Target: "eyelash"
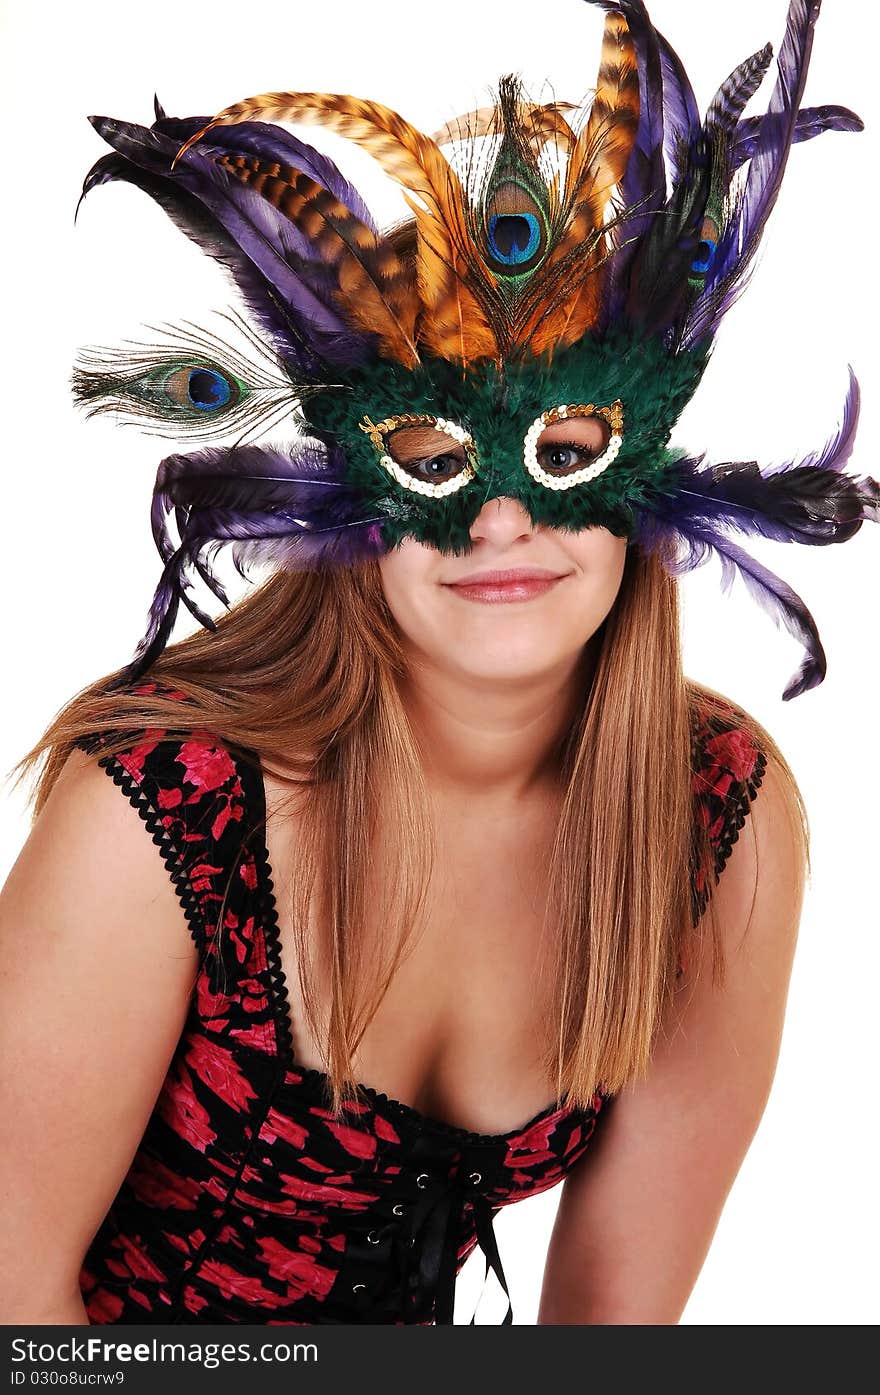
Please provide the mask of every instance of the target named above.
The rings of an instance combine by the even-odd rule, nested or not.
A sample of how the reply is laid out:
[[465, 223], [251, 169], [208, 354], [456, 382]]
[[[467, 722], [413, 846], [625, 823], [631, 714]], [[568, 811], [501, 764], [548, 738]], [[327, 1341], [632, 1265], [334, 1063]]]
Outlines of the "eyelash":
[[592, 450], [581, 443], [564, 440], [555, 440], [539, 448], [541, 451], [558, 448], [575, 450], [578, 454], [594, 457], [601, 453], [603, 447], [598, 450]]
[[463, 464], [465, 462], [450, 449], [446, 451], [437, 451], [423, 457], [408, 462], [408, 467], [417, 466], [423, 466], [434, 461], [450, 458]]

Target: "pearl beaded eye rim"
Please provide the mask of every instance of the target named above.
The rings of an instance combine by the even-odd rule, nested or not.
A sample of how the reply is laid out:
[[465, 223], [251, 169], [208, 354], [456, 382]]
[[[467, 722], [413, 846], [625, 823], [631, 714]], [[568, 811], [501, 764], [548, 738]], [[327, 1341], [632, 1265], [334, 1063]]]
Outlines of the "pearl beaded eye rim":
[[[379, 456], [379, 464], [404, 488], [425, 497], [444, 498], [459, 490], [472, 480], [476, 473], [476, 459], [473, 439], [463, 427], [444, 418], [426, 414], [396, 414], [376, 424], [366, 415], [358, 428], [367, 433]], [[410, 474], [386, 451], [386, 435], [400, 427], [417, 425], [431, 426], [464, 446], [468, 462], [457, 475], [439, 484], [419, 480]]]
[[[623, 404], [619, 398], [607, 408], [593, 404], [561, 404], [546, 411], [533, 421], [524, 439], [524, 451], [523, 458], [525, 469], [537, 482], [554, 491], [565, 490], [594, 479], [612, 464], [619, 452], [623, 439]], [[546, 426], [573, 417], [598, 416], [608, 422], [612, 433], [605, 449], [598, 457], [582, 469], [565, 476], [554, 476], [545, 471], [537, 461], [537, 442]]]

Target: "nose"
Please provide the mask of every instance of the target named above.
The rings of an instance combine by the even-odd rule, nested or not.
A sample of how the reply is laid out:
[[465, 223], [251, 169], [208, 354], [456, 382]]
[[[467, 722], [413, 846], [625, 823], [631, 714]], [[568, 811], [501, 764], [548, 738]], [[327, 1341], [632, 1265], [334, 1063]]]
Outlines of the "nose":
[[486, 540], [496, 544], [507, 544], [523, 536], [529, 537], [536, 529], [527, 511], [521, 502], [509, 496], [499, 496], [486, 501], [470, 528], [470, 535], [473, 540]]

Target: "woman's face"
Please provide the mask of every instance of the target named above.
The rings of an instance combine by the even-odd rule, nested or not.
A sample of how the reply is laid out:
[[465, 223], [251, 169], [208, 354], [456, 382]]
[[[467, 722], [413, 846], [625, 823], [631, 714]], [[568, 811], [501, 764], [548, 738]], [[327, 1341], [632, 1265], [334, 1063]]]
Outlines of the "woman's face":
[[[628, 541], [599, 526], [575, 532], [533, 524], [523, 505], [511, 497], [489, 499], [471, 527], [472, 551], [458, 558], [409, 537], [379, 559], [383, 589], [392, 614], [412, 651], [439, 667], [475, 677], [526, 677], [548, 672], [576, 658], [610, 612], [622, 581]], [[506, 600], [464, 591], [454, 583], [477, 572], [543, 569], [559, 579], [529, 594]], [[555, 428], [548, 427], [539, 444], [552, 448]], [[570, 424], [559, 423], [556, 435], [570, 439]], [[564, 463], [566, 456], [557, 454], [555, 461]]]

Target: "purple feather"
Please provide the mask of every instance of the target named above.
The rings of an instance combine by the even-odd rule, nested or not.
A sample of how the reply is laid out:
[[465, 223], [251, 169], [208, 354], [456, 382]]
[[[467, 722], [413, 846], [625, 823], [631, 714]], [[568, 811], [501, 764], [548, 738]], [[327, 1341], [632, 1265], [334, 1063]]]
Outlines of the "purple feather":
[[80, 200], [94, 187], [117, 180], [128, 182], [150, 195], [178, 227], [205, 252], [216, 260], [232, 278], [249, 312], [294, 380], [307, 381], [319, 379], [327, 368], [306, 342], [277, 294], [237, 244], [196, 198], [170, 180], [134, 165], [122, 155], [110, 154], [99, 159], [88, 173]]
[[[777, 133], [769, 148], [761, 148], [750, 167], [741, 210], [739, 240], [744, 247], [750, 247], [759, 234], [777, 198], [794, 133], [801, 99], [805, 85], [816, 24], [822, 0], [791, 0], [787, 20], [786, 32], [777, 62], [778, 71], [776, 84], [770, 98], [765, 118], [776, 118]], [[719, 274], [724, 272], [724, 250], [722, 252]]]
[[586, 0], [603, 8], [623, 13], [636, 51], [640, 97], [639, 119], [634, 143], [621, 182], [622, 199], [628, 211], [624, 229], [626, 236], [608, 264], [607, 284], [601, 316], [597, 329], [602, 330], [622, 315], [628, 294], [627, 274], [642, 235], [650, 229], [657, 210], [664, 207], [667, 195], [667, 180], [664, 150], [663, 78], [658, 38], [642, 0]]
[[[230, 602], [210, 567], [219, 549], [229, 543], [235, 568], [246, 579], [244, 563], [257, 561], [295, 570], [346, 567], [384, 553], [381, 525], [387, 515], [372, 507], [346, 483], [346, 460], [340, 447], [302, 439], [286, 450], [253, 446], [209, 449], [166, 458], [159, 467], [153, 493], [152, 532], [165, 566], [150, 607], [147, 629], [130, 664], [119, 677], [120, 685], [138, 679], [160, 654], [170, 638], [181, 601], [207, 630], [217, 629], [213, 620], [193, 601], [187, 569], [194, 566], [224, 606]], [[173, 515], [181, 540], [175, 544], [168, 527]]]
[[[184, 509], [186, 538], [202, 547], [207, 539], [243, 543], [232, 551], [238, 559], [252, 553], [260, 561], [275, 561], [284, 566], [349, 565], [362, 555], [360, 533], [384, 518], [347, 484], [345, 455], [340, 447], [305, 438], [288, 449], [251, 446], [216, 448], [166, 458], [160, 465], [154, 489], [154, 535], [161, 552], [167, 557], [168, 539], [161, 513]], [[268, 549], [261, 545], [269, 539], [289, 539], [284, 544]]]
[[880, 522], [880, 484], [872, 478], [847, 475], [842, 471], [852, 451], [859, 415], [859, 382], [850, 368], [848, 390], [841, 425], [823, 448], [802, 460], [761, 471], [755, 462], [701, 467], [702, 459], [683, 458], [672, 463], [663, 480], [663, 493], [653, 492], [638, 509], [636, 539], [648, 551], [663, 540], [685, 545], [685, 553], [667, 566], [674, 576], [701, 564], [714, 549], [721, 557], [725, 590], [738, 568], [751, 593], [774, 618], [805, 644], [809, 655], [784, 694], [785, 701], [822, 681], [825, 671], [824, 653], [812, 618], [800, 598], [789, 587], [728, 539], [726, 529], [775, 541], [819, 545], [845, 542], [853, 536], [865, 521]]
[[880, 522], [880, 485], [869, 476], [853, 476], [806, 462], [789, 464], [774, 471], [761, 472], [756, 462], [725, 463], [704, 468], [700, 457], [680, 459], [670, 466], [664, 478], [664, 491], [669, 488], [670, 496], [658, 504], [653, 493], [644, 505], [685, 530], [694, 522], [727, 527], [778, 542], [823, 545], [848, 541], [866, 521]]
[[[788, 701], [822, 682], [827, 670], [827, 661], [815, 621], [801, 598], [781, 579], [711, 526], [689, 521], [686, 530], [656, 515], [641, 514], [635, 541], [648, 553], [663, 542], [662, 561], [669, 575], [677, 576], [702, 564], [714, 553], [720, 558], [722, 570], [722, 590], [728, 593], [736, 575], [740, 575], [751, 595], [772, 618], [776, 625], [785, 629], [804, 646], [806, 652], [798, 671], [788, 683], [783, 693], [783, 700]], [[670, 542], [675, 546], [684, 543], [685, 551], [674, 555], [667, 549]]]
[[[178, 573], [184, 564], [180, 555], [175, 555], [167, 562], [151, 603], [145, 635], [138, 643], [133, 658], [114, 680], [107, 684], [107, 692], [123, 688], [130, 683], [138, 680], [163, 651], [171, 636], [178, 612], [180, 599]], [[205, 615], [203, 622], [207, 621], [207, 628], [214, 630], [217, 626]]]
[[682, 347], [691, 347], [712, 335], [721, 319], [741, 293], [769, 214], [776, 202], [795, 131], [821, 0], [791, 0], [784, 40], [777, 59], [777, 80], [760, 128], [757, 156], [751, 161], [744, 185], [736, 194], [733, 209], [720, 236], [703, 293], [695, 303], [682, 334]]
[[669, 464], [662, 481], [662, 498], [655, 498], [654, 491], [645, 497], [645, 506], [685, 531], [693, 524], [728, 527], [775, 541], [819, 545], [843, 542], [851, 538], [865, 521], [880, 522], [880, 486], [873, 478], [846, 474], [843, 469], [852, 451], [860, 411], [858, 383], [852, 370], [841, 425], [821, 450], [799, 460], [760, 470], [756, 462], [724, 463], [702, 469], [702, 458], [683, 458]]
[[[842, 471], [849, 459], [854, 445], [860, 414], [861, 400], [859, 384], [851, 365], [848, 365], [848, 387], [841, 424], [837, 432], [832, 436], [821, 450], [800, 462], [800, 466], [824, 470]], [[765, 474], [774, 474], [792, 468], [787, 464], [768, 468]]]
[[[793, 143], [805, 141], [830, 130], [848, 132], [858, 132], [864, 130], [864, 122], [857, 114], [845, 107], [837, 105], [825, 105], [816, 107], [802, 108], [798, 114], [793, 137]], [[761, 130], [762, 118], [750, 117], [739, 122], [732, 158], [734, 170], [758, 154], [762, 143]]]
[[[173, 199], [173, 189], [180, 188], [193, 197], [214, 217], [226, 239], [234, 244], [254, 267], [296, 327], [297, 337], [332, 368], [350, 367], [368, 361], [374, 349], [374, 336], [353, 330], [333, 305], [326, 284], [326, 267], [316, 262], [319, 274], [310, 285], [309, 244], [291, 222], [268, 202], [210, 158], [211, 147], [198, 146], [187, 152], [170, 176], [169, 167], [180, 146], [159, 131], [95, 116], [91, 122], [102, 136], [131, 164], [167, 181], [166, 201]], [[100, 181], [93, 179], [94, 171], [86, 178], [83, 193], [109, 177], [121, 177], [118, 165], [99, 170]], [[190, 234], [201, 245], [198, 226]]]
[[679, 56], [660, 32], [656, 31], [661, 64], [664, 110], [664, 153], [674, 188], [681, 174], [681, 152], [686, 151], [701, 128], [702, 123], [692, 86]]
[[[297, 170], [319, 183], [350, 210], [353, 216], [375, 233], [379, 231], [361, 195], [345, 177], [331, 159], [271, 122], [250, 121], [215, 127], [204, 141], [215, 150], [249, 154], [265, 161], [274, 161]], [[209, 122], [211, 117], [163, 118], [152, 127], [181, 145]]]

